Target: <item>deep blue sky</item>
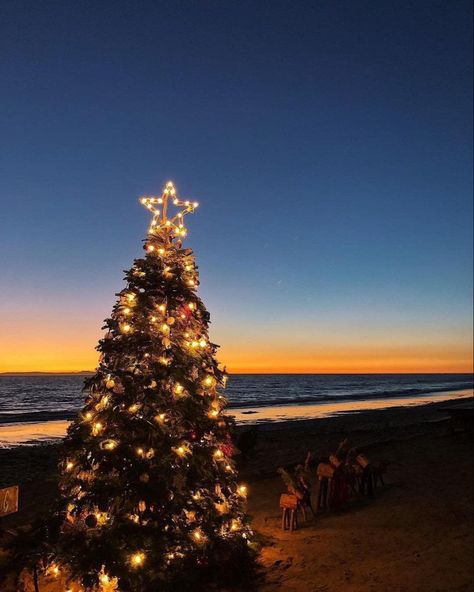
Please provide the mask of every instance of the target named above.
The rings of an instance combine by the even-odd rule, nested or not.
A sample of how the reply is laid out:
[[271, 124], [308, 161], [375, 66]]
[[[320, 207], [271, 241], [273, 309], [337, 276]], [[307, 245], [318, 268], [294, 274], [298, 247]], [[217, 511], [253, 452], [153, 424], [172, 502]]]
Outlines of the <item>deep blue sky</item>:
[[148, 219], [136, 200], [141, 193], [159, 193], [165, 180], [172, 178], [183, 196], [199, 200], [202, 206], [190, 220], [188, 244], [195, 249], [202, 275], [202, 294], [214, 318], [216, 335], [230, 355], [256, 341], [339, 348], [360, 343], [383, 347], [439, 345], [433, 358], [470, 340], [472, 279], [471, 10], [469, 1], [244, 1], [232, 2], [69, 2], [3, 2], [0, 15], [1, 145], [0, 185], [2, 290], [0, 300], [8, 319], [3, 337], [10, 342], [30, 338], [27, 330], [44, 332], [44, 323], [55, 317], [51, 347], [58, 349], [78, 330], [92, 349], [100, 322], [112, 305], [114, 292], [121, 288], [122, 271], [138, 253]]

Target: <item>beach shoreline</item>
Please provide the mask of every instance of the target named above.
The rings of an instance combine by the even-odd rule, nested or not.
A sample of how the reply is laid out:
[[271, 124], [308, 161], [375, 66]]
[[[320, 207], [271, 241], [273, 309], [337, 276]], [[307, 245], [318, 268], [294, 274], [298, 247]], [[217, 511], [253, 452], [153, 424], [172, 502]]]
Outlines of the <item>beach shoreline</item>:
[[[339, 400], [335, 399], [330, 402], [270, 405], [262, 406], [228, 407], [226, 413], [234, 417], [238, 426], [257, 424], [264, 429], [269, 429], [269, 425], [297, 421], [309, 421], [316, 419], [335, 417], [346, 414], [358, 414], [378, 410], [384, 410], [396, 408], [423, 406], [440, 402], [466, 400], [473, 397], [474, 393], [473, 389], [451, 389], [446, 391], [437, 391], [408, 396], [386, 397], [371, 398], [358, 400], [352, 398]], [[0, 448], [9, 448], [18, 445], [35, 445], [42, 442], [46, 443], [60, 440], [66, 433], [67, 428], [76, 414], [68, 414], [66, 419], [53, 419], [45, 412], [43, 421], [36, 420], [15, 422], [12, 417], [0, 418]]]

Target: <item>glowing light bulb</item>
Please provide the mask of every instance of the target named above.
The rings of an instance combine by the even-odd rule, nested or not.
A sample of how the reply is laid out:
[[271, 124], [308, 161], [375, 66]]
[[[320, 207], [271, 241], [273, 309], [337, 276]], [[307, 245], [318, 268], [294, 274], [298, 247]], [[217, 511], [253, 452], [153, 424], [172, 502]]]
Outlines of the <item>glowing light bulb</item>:
[[182, 446], [181, 446], [177, 448], [176, 451], [179, 456], [185, 456], [186, 452], [186, 449]]
[[184, 389], [184, 388], [181, 384], [177, 383], [174, 388], [174, 390], [175, 394], [180, 395], [183, 393]]
[[155, 249], [156, 248], [152, 245], [147, 245], [146, 250], [149, 252], [153, 252]]
[[123, 333], [129, 333], [131, 330], [131, 326], [128, 324], [123, 324], [121, 328]]
[[198, 202], [193, 202], [193, 207], [196, 208], [200, 205], [199, 204]]
[[90, 420], [92, 418], [92, 414], [91, 412], [87, 412], [85, 415], [85, 419], [88, 420]]
[[213, 378], [211, 376], [207, 376], [204, 380], [203, 382], [205, 386], [212, 386], [214, 381], [213, 382]]
[[190, 310], [194, 310], [195, 308], [195, 304], [192, 302], [191, 301], [188, 305], [188, 307]]
[[104, 443], [104, 448], [107, 450], [114, 450], [116, 447], [118, 442], [111, 440]]
[[163, 304], [162, 304], [158, 306], [158, 310], [161, 312], [165, 312], [166, 310], [166, 306]]
[[157, 317], [153, 316], [151, 316], [150, 319], [150, 321], [154, 323], [155, 322], [157, 321]]
[[188, 285], [190, 286], [194, 286], [195, 285], [195, 281], [191, 279], [191, 280], [188, 281]]
[[140, 406], [141, 405], [134, 403], [136, 404], [132, 404], [128, 409], [129, 412], [131, 413], [135, 413], [139, 410]]
[[136, 451], [139, 456], [143, 456], [144, 452], [143, 448], [137, 448]]
[[222, 459], [224, 457], [224, 453], [220, 449], [216, 449], [214, 453], [214, 458], [218, 460]]
[[231, 531], [235, 531], [239, 530], [240, 524], [237, 520], [233, 519], [231, 523]]
[[164, 423], [165, 419], [166, 419], [166, 415], [163, 413], [156, 415], [155, 420], [159, 423]]
[[206, 347], [207, 343], [206, 340], [202, 339], [199, 342], [200, 347]]
[[95, 435], [96, 435], [102, 431], [103, 427], [103, 425], [99, 422], [97, 422], [93, 424], [92, 432], [94, 436]]
[[73, 469], [74, 465], [75, 464], [71, 461], [70, 461], [68, 462], [67, 462], [66, 466], [66, 470], [71, 471]]
[[239, 485], [237, 489], [237, 492], [240, 496], [245, 497], [247, 496], [247, 486], [243, 485]]
[[142, 552], [135, 552], [131, 557], [131, 562], [134, 567], [140, 567], [144, 564], [145, 558], [145, 554]]
[[158, 248], [158, 252], [161, 256], [162, 255], [165, 253], [165, 249], [164, 248], [160, 248], [159, 250]]
[[161, 326], [161, 328], [164, 333], [168, 333], [170, 331], [170, 327], [165, 323]]
[[123, 309], [124, 316], [125, 315], [129, 315], [131, 313], [131, 309], [127, 307]]
[[129, 302], [133, 302], [135, 300], [136, 296], [136, 294], [130, 292], [130, 293], [127, 294], [127, 299]]

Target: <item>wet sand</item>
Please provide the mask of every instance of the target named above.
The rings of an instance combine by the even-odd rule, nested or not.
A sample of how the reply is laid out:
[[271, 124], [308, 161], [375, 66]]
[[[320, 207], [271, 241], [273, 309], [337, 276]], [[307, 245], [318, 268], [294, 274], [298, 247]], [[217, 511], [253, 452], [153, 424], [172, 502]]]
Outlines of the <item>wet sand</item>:
[[[277, 406], [272, 406], [236, 408], [229, 408], [228, 413], [234, 417], [238, 425], [255, 424], [269, 424], [305, 420], [335, 417], [339, 415], [397, 408], [402, 406], [406, 408], [451, 400], [472, 398], [474, 393], [472, 388], [455, 391], [445, 391], [412, 396], [371, 398], [362, 400], [350, 399], [335, 400], [331, 402], [308, 404], [288, 404]], [[19, 423], [9, 422], [0, 424], [0, 448], [14, 446], [18, 444], [28, 445], [53, 441], [64, 437], [70, 422], [69, 419], [46, 419], [42, 421], [34, 421]]]

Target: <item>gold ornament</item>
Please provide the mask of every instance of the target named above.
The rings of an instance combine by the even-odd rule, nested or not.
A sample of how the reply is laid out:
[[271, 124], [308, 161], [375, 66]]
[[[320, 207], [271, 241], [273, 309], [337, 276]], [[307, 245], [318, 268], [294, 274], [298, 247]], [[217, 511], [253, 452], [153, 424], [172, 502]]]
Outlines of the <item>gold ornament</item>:
[[118, 587], [118, 580], [116, 577], [112, 577], [112, 578], [105, 573], [105, 566], [102, 566], [101, 572], [99, 572], [99, 592], [118, 592], [119, 588]]

